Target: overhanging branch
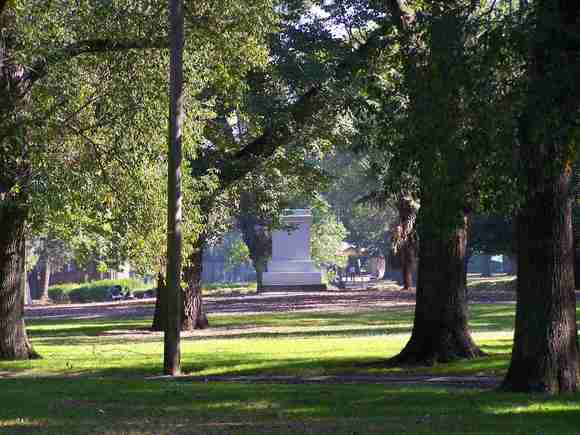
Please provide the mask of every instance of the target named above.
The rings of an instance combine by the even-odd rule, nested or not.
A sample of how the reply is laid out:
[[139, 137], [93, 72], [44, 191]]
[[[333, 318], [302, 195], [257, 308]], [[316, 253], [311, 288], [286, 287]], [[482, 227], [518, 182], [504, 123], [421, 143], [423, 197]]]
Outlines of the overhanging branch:
[[[265, 159], [273, 155], [277, 148], [290, 142], [294, 136], [293, 132], [304, 128], [329, 102], [324, 98], [322, 84], [313, 87], [296, 100], [286, 111], [286, 116], [277, 118], [260, 136], [249, 143], [235, 154], [222, 159], [216, 162], [215, 167], [219, 170], [221, 184], [224, 189], [233, 183], [237, 181], [260, 165]], [[339, 64], [335, 72], [335, 78], [342, 81], [370, 64], [390, 42], [385, 36], [389, 26], [384, 22], [383, 25], [372, 32], [368, 40]]]
[[161, 37], [163, 38], [126, 40], [96, 39], [75, 42], [55, 50], [50, 53], [45, 57], [36, 61], [29, 70], [25, 78], [29, 85], [42, 78], [47, 74], [49, 65], [63, 62], [84, 54], [92, 54], [133, 50], [154, 49], [163, 49], [168, 48], [168, 37]]

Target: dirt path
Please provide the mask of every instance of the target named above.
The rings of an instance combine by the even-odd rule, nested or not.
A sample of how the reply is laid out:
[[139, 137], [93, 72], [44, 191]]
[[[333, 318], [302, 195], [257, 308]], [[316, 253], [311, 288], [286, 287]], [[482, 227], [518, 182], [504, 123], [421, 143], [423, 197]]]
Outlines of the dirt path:
[[[387, 309], [405, 305], [413, 305], [415, 301], [415, 292], [395, 290], [363, 290], [350, 289], [346, 291], [308, 292], [271, 292], [253, 295], [208, 297], [204, 298], [208, 314], [233, 314], [246, 315], [262, 313], [311, 312], [323, 311], [348, 313]], [[52, 305], [35, 305], [27, 306], [25, 312], [26, 318], [100, 319], [117, 319], [137, 317], [152, 316], [154, 308], [154, 299], [82, 304]], [[479, 292], [470, 296], [471, 302], [484, 303], [509, 302], [514, 301], [515, 294], [508, 292]]]

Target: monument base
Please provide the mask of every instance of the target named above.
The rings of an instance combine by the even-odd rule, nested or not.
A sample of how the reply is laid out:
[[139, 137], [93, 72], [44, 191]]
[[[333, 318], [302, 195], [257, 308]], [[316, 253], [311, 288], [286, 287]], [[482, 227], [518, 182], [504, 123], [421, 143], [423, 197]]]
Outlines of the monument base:
[[306, 292], [327, 291], [327, 284], [312, 284], [310, 285], [263, 285], [260, 292], [293, 292], [291, 291], [299, 292], [303, 291]]
[[272, 259], [268, 262], [267, 271], [263, 275], [263, 287], [268, 290], [286, 291], [291, 290], [300, 291], [305, 290], [316, 291], [325, 290], [327, 286], [323, 285], [323, 274], [311, 258], [310, 249], [310, 229], [312, 221], [312, 216], [309, 210], [299, 209], [295, 210], [288, 210], [282, 217], [282, 222], [295, 228], [277, 230], [272, 233]]

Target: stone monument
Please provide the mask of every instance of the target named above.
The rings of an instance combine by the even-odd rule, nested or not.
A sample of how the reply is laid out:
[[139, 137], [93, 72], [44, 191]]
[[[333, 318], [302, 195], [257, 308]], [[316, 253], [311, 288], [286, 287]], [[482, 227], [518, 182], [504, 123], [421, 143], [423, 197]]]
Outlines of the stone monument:
[[311, 260], [310, 251], [310, 230], [312, 222], [312, 215], [309, 209], [294, 209], [285, 211], [281, 221], [284, 226], [291, 226], [295, 228], [290, 230], [285, 229], [274, 231], [272, 235], [272, 258], [267, 267], [267, 271], [263, 275], [263, 284], [264, 290], [326, 290], [326, 285], [322, 283], [322, 273]]

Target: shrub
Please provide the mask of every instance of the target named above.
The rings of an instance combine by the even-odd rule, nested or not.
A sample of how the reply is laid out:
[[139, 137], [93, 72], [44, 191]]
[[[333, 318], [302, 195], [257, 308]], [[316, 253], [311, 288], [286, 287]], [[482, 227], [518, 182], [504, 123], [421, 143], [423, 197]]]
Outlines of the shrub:
[[55, 303], [70, 303], [69, 293], [79, 285], [77, 284], [59, 284], [61, 285], [51, 286], [48, 291], [49, 299]]
[[53, 286], [49, 288], [49, 296], [52, 301], [56, 303], [77, 303], [100, 302], [109, 300], [109, 289], [114, 286], [121, 286], [124, 293], [131, 292], [135, 289], [143, 288], [143, 284], [141, 281], [132, 279], [120, 279], [118, 280], [105, 280], [95, 281], [83, 284], [65, 284]]

